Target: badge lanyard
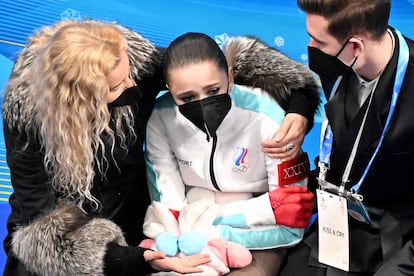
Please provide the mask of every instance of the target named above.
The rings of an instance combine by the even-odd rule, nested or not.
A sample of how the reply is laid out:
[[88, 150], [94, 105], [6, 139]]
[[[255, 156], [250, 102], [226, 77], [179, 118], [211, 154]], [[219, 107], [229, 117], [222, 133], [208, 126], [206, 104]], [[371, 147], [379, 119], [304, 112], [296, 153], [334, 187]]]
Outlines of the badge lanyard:
[[[351, 192], [347, 192], [354, 195], [358, 200], [362, 201], [362, 196], [358, 195], [358, 192], [381, 146], [390, 122], [393, 115], [408, 64], [409, 56], [409, 52], [408, 45], [399, 31], [395, 30], [398, 37], [400, 49], [398, 60], [396, 76], [393, 91], [390, 107], [390, 110], [378, 144], [359, 181], [352, 187]], [[321, 143], [320, 148], [320, 161], [318, 165], [320, 169], [319, 177], [324, 183], [327, 170], [329, 169], [330, 161], [330, 154], [332, 149], [333, 135], [331, 128], [327, 119], [326, 119], [322, 127]], [[358, 145], [369, 107], [369, 105], [365, 114], [362, 125], [360, 129], [349, 159], [343, 176], [341, 185], [339, 188], [339, 194], [347, 191], [344, 191], [345, 182], [348, 180], [349, 172], [356, 154], [356, 149]], [[336, 81], [331, 91], [330, 100], [336, 92], [337, 89], [342, 79], [341, 75]], [[371, 94], [370, 104], [372, 99], [372, 95], [374, 92], [373, 90]]]

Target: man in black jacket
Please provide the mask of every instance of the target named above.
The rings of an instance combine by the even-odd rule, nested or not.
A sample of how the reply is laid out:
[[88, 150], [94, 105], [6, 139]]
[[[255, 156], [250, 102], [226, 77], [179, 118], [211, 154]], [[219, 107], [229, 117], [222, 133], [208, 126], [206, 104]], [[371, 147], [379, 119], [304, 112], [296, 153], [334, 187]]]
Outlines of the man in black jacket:
[[[311, 39], [309, 43], [309, 65], [320, 77], [325, 94], [328, 101], [325, 107], [326, 117], [322, 130], [323, 137], [319, 159], [319, 182], [321, 189], [317, 189], [318, 201], [318, 225], [314, 225], [303, 242], [291, 250], [285, 266], [280, 275], [372, 275], [381, 276], [414, 275], [413, 249], [414, 227], [414, 189], [412, 171], [414, 164], [414, 92], [414, 42], [387, 25], [392, 2], [388, 0], [355, 1], [351, 0], [298, 0], [299, 7], [306, 12], [306, 26]], [[327, 205], [326, 192], [333, 198], [347, 199], [349, 211], [342, 217], [339, 209], [347, 206], [341, 203], [337, 206]], [[341, 232], [334, 229], [335, 225], [325, 219], [332, 214], [339, 214], [334, 218], [343, 217]], [[333, 254], [326, 253], [342, 242], [344, 246]]]

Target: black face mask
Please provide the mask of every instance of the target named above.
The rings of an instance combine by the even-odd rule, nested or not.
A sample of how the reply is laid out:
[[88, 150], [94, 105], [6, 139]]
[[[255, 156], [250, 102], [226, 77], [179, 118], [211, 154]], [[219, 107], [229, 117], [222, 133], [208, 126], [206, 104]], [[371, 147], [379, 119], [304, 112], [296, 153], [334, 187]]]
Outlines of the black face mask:
[[355, 63], [357, 59], [357, 56], [350, 66], [346, 65], [342, 61], [338, 59], [338, 57], [345, 47], [349, 41], [349, 37], [335, 56], [332, 56], [323, 52], [317, 48], [308, 45], [308, 50], [309, 68], [320, 76], [321, 79], [331, 79], [345, 74], [353, 71], [352, 67]]
[[129, 105], [131, 105], [138, 102], [140, 98], [140, 92], [138, 86], [134, 86], [127, 88], [116, 100], [108, 104], [108, 108], [110, 109], [114, 107], [124, 106]]
[[201, 130], [207, 134], [207, 138], [212, 137], [223, 120], [229, 111], [231, 107], [231, 97], [227, 94], [221, 94], [219, 95], [213, 96], [197, 101], [190, 102], [179, 106], [179, 111], [189, 120], [194, 124]]

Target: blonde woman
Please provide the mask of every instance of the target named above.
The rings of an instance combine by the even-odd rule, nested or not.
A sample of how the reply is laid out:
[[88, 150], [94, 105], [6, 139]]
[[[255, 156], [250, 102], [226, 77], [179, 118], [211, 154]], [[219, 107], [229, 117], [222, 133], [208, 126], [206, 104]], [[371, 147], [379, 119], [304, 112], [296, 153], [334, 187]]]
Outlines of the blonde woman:
[[[37, 34], [21, 54], [8, 87], [4, 104], [5, 132], [8, 159], [14, 191], [10, 199], [12, 210], [8, 223], [9, 234], [6, 239], [6, 250], [8, 257], [4, 275], [143, 275], [155, 269], [185, 272], [196, 272], [201, 270], [193, 266], [209, 261], [207, 255], [198, 255], [182, 259], [166, 257], [162, 254], [136, 246], [141, 238], [143, 212], [149, 202], [145, 175], [142, 162], [142, 151], [143, 129], [154, 94], [156, 86], [146, 86], [145, 75], [153, 76], [159, 62], [157, 51], [151, 43], [137, 34], [129, 32], [135, 38], [128, 44], [125, 30], [119, 26], [90, 21], [81, 23], [68, 21], [51, 28], [46, 28]], [[33, 58], [33, 62], [26, 66], [22, 62], [32, 61], [27, 57]]]

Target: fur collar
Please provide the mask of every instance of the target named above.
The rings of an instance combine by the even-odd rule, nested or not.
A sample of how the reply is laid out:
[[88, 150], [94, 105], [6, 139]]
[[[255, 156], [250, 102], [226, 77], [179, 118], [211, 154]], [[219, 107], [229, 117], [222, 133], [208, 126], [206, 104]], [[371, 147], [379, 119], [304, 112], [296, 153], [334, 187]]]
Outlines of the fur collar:
[[266, 91], [286, 110], [292, 91], [300, 89], [307, 89], [316, 103], [319, 103], [319, 90], [312, 72], [308, 67], [290, 58], [276, 49], [269, 46], [259, 39], [251, 36], [244, 37], [233, 37], [229, 39], [223, 47], [229, 66], [233, 68], [234, 82], [238, 84], [261, 88]]

